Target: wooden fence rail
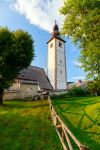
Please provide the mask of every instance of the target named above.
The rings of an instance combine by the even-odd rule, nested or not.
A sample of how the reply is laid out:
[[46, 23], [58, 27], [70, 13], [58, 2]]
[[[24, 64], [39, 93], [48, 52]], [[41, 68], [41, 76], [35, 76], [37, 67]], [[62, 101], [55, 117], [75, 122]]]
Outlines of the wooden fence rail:
[[80, 143], [79, 141], [75, 136], [70, 130], [64, 123], [61, 119], [57, 114], [55, 111], [55, 110], [51, 102], [50, 96], [48, 96], [48, 100], [50, 108], [50, 110], [54, 124], [55, 127], [58, 134], [60, 140], [64, 149], [65, 150], [74, 150], [74, 149], [71, 143], [70, 139], [72, 139], [77, 146], [78, 146], [79, 150], [88, 150], [90, 149], [86, 146]]

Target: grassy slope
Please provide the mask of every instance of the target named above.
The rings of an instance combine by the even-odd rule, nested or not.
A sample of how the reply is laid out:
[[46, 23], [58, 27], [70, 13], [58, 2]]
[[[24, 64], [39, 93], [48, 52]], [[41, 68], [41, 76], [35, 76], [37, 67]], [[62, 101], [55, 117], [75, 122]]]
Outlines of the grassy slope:
[[14, 101], [12, 102], [5, 102], [5, 105], [2, 107], [0, 107], [0, 150], [59, 150], [57, 149], [62, 150], [62, 148], [55, 130], [51, 118], [50, 120], [50, 115], [48, 103], [47, 101], [27, 102], [22, 102]]
[[99, 150], [100, 148], [100, 97], [75, 97], [73, 98], [57, 98], [57, 100], [52, 100], [52, 102], [56, 110], [61, 117], [67, 125], [80, 141], [84, 144], [89, 146], [91, 150]]

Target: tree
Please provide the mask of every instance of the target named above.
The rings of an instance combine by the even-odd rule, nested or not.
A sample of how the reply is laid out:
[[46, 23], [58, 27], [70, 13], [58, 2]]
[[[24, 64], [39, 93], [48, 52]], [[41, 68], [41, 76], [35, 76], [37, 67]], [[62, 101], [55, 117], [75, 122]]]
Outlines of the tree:
[[92, 81], [88, 81], [88, 90], [90, 91], [91, 95], [97, 95], [95, 96], [100, 95], [100, 80], [98, 81], [99, 80], [94, 81], [96, 80]]
[[31, 35], [30, 35], [26, 32], [22, 30], [18, 30], [14, 32], [11, 32], [8, 28], [2, 27], [0, 29], [0, 104], [4, 103], [3, 102], [3, 97], [4, 89], [8, 88], [14, 81], [15, 79], [18, 75], [20, 71], [21, 70], [28, 67], [30, 64], [34, 56], [34, 41], [32, 39]]
[[76, 0], [78, 1], [72, 0], [67, 0], [64, 2], [64, 6], [60, 10], [63, 15], [65, 15], [65, 18], [62, 29], [62, 34], [66, 35], [66, 33], [69, 37], [71, 36], [76, 45], [77, 43], [80, 45], [79, 47], [81, 50], [80, 58], [79, 59], [85, 72], [87, 72], [87, 77], [93, 79], [100, 80], [100, 0]]

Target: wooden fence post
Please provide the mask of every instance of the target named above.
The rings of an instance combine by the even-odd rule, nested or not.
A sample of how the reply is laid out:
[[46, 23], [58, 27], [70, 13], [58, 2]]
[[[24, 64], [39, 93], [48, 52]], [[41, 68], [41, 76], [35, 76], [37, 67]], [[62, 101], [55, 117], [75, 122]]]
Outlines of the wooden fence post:
[[62, 127], [62, 140], [64, 143], [64, 136], [65, 138], [64, 132]]
[[59, 124], [58, 123], [58, 119], [55, 114], [55, 125]]
[[63, 129], [65, 136], [66, 139], [68, 144], [69, 150], [73, 150], [73, 148], [69, 138], [67, 133], [65, 129], [63, 127]]
[[86, 146], [82, 145], [81, 147], [80, 145], [80, 150], [88, 150], [90, 149]]
[[[78, 140], [70, 130], [63, 122], [55, 111], [54, 107], [53, 106], [51, 101], [50, 96], [48, 96], [48, 100], [50, 107], [50, 109], [53, 121], [56, 128], [56, 130], [60, 139], [61, 142], [63, 146], [64, 150], [73, 150], [73, 149], [69, 136], [71, 137], [76, 144], [80, 150], [88, 150], [90, 149], [86, 146], [81, 144]], [[62, 129], [62, 132], [61, 132], [57, 129]], [[66, 146], [65, 139], [67, 143], [67, 144]]]

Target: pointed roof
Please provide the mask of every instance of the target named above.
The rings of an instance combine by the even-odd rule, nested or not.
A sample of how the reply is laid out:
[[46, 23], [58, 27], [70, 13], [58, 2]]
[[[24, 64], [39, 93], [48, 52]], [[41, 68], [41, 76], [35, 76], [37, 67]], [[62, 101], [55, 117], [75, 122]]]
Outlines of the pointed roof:
[[56, 22], [56, 21], [55, 19], [55, 24], [53, 28], [52, 37], [60, 37], [59, 27], [58, 26]]
[[55, 24], [53, 28], [52, 37], [47, 43], [47, 44], [54, 38], [58, 39], [65, 43], [67, 41], [63, 40], [60, 36], [60, 33], [59, 28], [56, 22], [56, 21], [55, 19]]

